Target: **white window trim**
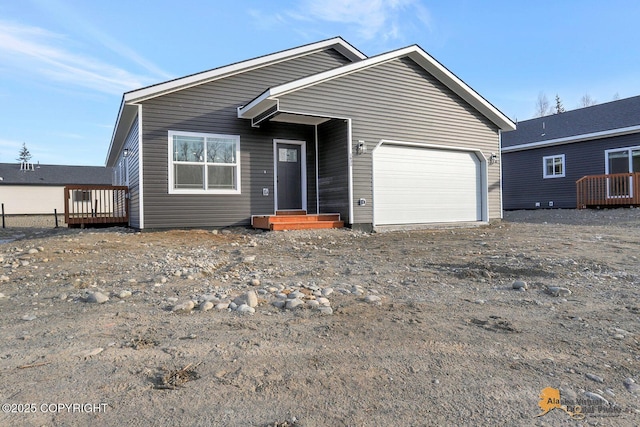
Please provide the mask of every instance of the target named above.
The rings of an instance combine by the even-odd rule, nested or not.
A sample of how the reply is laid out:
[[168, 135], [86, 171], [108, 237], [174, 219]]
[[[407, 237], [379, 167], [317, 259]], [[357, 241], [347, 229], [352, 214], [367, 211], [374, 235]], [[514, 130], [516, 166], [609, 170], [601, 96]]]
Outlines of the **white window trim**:
[[[605, 150], [605, 159], [604, 157], [605, 165], [605, 174], [609, 174], [609, 154], [613, 152], [618, 152], [627, 151], [629, 155], [629, 170], [633, 169], [632, 168], [632, 164], [633, 160], [632, 152], [635, 151], [640, 150], [640, 146], [633, 146], [629, 147], [624, 147]], [[633, 171], [636, 172], [640, 172], [640, 171]]]
[[[218, 134], [176, 131], [168, 131], [168, 194], [175, 194], [241, 194], [241, 169], [240, 146], [240, 135], [234, 135]], [[236, 175], [235, 177], [237, 185], [235, 189], [205, 189], [203, 184], [203, 189], [178, 189], [174, 188], [173, 145], [173, 136], [184, 136], [210, 138], [217, 138], [232, 139], [236, 140]], [[206, 169], [203, 177], [206, 181], [207, 174]], [[206, 166], [206, 161], [202, 166]]]
[[[566, 162], [564, 153], [559, 155], [543, 156], [543, 179], [561, 178], [565, 177], [566, 173]], [[552, 160], [557, 158], [561, 158], [562, 162], [562, 174], [547, 174], [547, 160], [552, 159]]]

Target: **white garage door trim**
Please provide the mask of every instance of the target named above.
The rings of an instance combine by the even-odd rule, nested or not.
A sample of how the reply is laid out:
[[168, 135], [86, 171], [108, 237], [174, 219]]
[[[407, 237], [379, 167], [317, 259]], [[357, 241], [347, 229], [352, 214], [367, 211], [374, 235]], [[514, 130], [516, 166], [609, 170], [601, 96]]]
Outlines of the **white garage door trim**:
[[[483, 221], [488, 221], [488, 191], [487, 160], [479, 150], [465, 149], [464, 148], [430, 144], [413, 143], [400, 141], [386, 140], [382, 140], [377, 145], [372, 152], [373, 159], [372, 160], [373, 169], [372, 173], [373, 181], [373, 226], [408, 224], [434, 223], [438, 222]], [[480, 220], [474, 215], [475, 220], [470, 218], [466, 219], [455, 218], [447, 219], [443, 217], [438, 217], [429, 219], [430, 215], [425, 215], [423, 220], [408, 219], [411, 215], [401, 211], [402, 207], [398, 207], [398, 218], [392, 218], [387, 214], [383, 213], [386, 206], [380, 204], [388, 203], [383, 192], [388, 183], [380, 180], [380, 174], [385, 172], [381, 170], [382, 164], [379, 163], [379, 156], [384, 154], [380, 147], [393, 145], [425, 149], [444, 157], [453, 152], [470, 154], [478, 160], [478, 171], [480, 180], [479, 187], [475, 187], [480, 194]], [[407, 182], [401, 184], [403, 190], [408, 187]], [[420, 203], [417, 199], [415, 203]], [[477, 208], [473, 210], [477, 213]]]

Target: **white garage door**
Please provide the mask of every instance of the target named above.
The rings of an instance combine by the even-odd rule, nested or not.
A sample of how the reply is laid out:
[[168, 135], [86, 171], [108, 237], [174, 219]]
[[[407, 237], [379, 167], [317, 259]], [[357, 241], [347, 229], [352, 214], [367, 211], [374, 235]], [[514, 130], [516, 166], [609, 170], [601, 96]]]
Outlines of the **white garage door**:
[[374, 178], [374, 225], [410, 224], [443, 222], [472, 221], [482, 221], [482, 184], [481, 163], [475, 153], [470, 152], [407, 146], [382, 144], [374, 152], [373, 166]]

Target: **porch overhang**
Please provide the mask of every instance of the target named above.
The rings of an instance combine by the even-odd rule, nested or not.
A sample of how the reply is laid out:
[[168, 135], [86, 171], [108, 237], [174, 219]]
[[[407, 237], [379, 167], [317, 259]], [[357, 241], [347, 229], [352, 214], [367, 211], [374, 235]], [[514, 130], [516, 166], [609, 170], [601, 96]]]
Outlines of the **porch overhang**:
[[330, 120], [330, 117], [315, 116], [299, 113], [280, 110], [278, 99], [267, 95], [271, 90], [268, 90], [249, 104], [238, 108], [238, 118], [251, 120], [252, 127], [259, 127], [261, 122], [268, 121], [308, 125], [319, 125]]

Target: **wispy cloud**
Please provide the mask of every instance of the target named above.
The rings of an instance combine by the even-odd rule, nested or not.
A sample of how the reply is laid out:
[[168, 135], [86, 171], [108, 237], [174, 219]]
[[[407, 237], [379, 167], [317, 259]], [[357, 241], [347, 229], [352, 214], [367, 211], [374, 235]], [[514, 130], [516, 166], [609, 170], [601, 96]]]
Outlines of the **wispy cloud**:
[[112, 36], [99, 28], [86, 16], [80, 15], [77, 8], [71, 7], [67, 1], [50, 0], [42, 1], [38, 0], [37, 3], [50, 15], [55, 17], [68, 28], [73, 28], [75, 33], [80, 34], [83, 39], [92, 39], [105, 48], [115, 53], [122, 58], [127, 60], [143, 68], [151, 74], [166, 79], [176, 77], [166, 72], [150, 61], [145, 58], [129, 46], [122, 43]]
[[146, 76], [137, 75], [123, 69], [104, 62], [92, 56], [70, 51], [65, 45], [68, 41], [65, 36], [38, 27], [28, 26], [12, 22], [0, 21], [0, 55], [3, 59], [5, 69], [9, 67], [25, 74], [36, 73], [43, 77], [60, 82], [84, 87], [110, 94], [120, 94], [126, 91], [143, 86], [154, 80]]
[[[297, 9], [286, 12], [286, 16], [294, 20], [308, 22], [320, 21], [327, 23], [349, 26], [361, 40], [367, 41], [378, 39], [385, 41], [401, 39], [405, 38], [407, 32], [419, 30], [429, 30], [431, 26], [431, 17], [427, 8], [418, 0], [327, 0], [320, 2], [313, 0], [303, 0], [298, 3]], [[283, 21], [283, 14], [279, 14], [272, 16], [271, 20]]]

